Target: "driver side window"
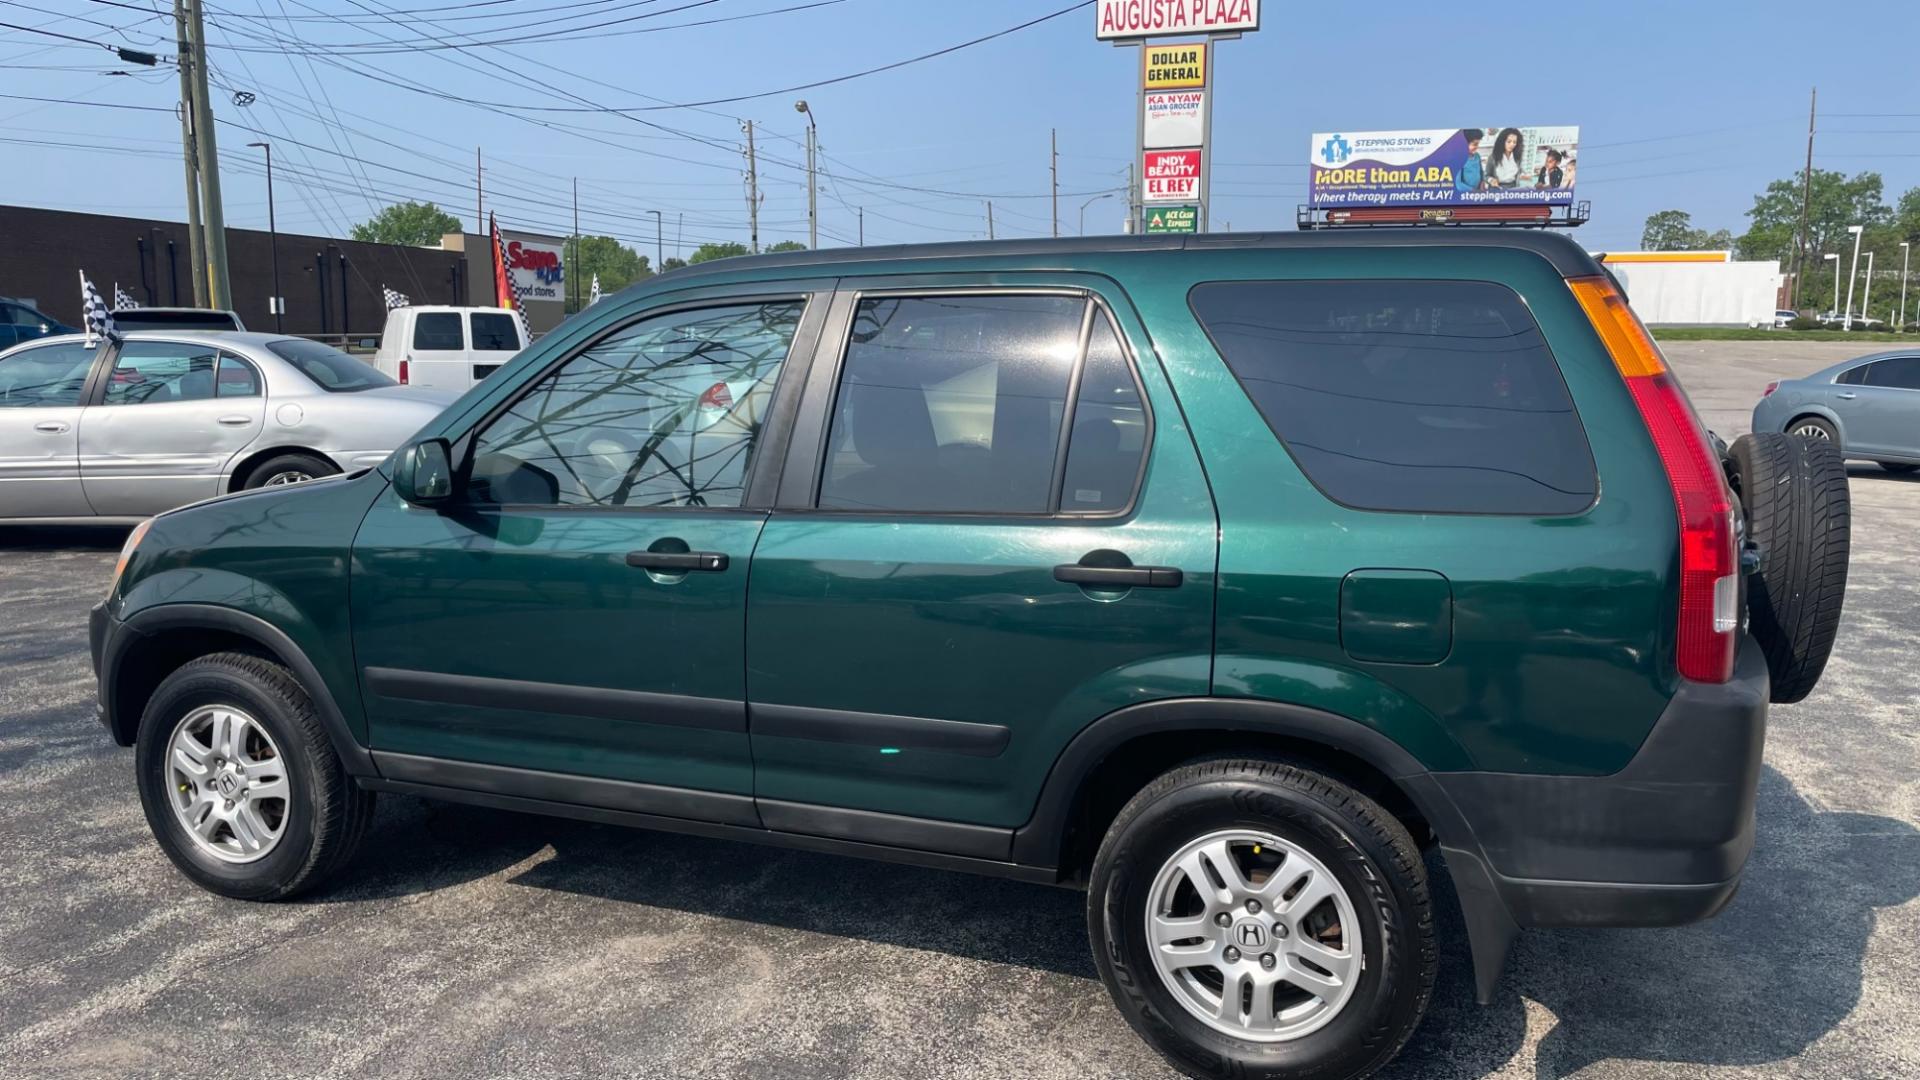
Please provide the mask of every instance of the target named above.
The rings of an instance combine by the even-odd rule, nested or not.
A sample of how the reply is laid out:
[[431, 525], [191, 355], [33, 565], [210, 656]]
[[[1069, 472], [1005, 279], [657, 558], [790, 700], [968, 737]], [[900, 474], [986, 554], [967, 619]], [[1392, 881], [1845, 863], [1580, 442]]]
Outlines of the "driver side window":
[[492, 421], [477, 437], [468, 501], [482, 504], [590, 507], [738, 506], [743, 499], [750, 463], [781, 365], [788, 354], [805, 302], [790, 300], [693, 309], [645, 319], [597, 342], [536, 382], [509, 410]]

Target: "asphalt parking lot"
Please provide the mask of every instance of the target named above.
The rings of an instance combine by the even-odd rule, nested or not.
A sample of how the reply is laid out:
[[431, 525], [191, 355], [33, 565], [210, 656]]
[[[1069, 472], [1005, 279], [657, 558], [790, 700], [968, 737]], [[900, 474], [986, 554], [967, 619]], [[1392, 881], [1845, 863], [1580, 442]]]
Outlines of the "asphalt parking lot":
[[[297, 903], [269, 907], [218, 899], [185, 883], [151, 841], [134, 792], [131, 754], [112, 746], [96, 723], [84, 628], [122, 533], [0, 529], [0, 1077], [178, 1076], [1161, 1077], [1170, 1074], [1113, 1010], [1087, 955], [1080, 893], [953, 874], [387, 797], [359, 863], [339, 887]], [[1775, 709], [1761, 788], [1759, 838], [1742, 893], [1719, 920], [1673, 931], [1537, 932], [1522, 939], [1495, 1005], [1475, 1007], [1457, 913], [1442, 903], [1443, 969], [1430, 1015], [1388, 1077], [1909, 1077], [1920, 1075], [1920, 697], [1910, 645], [1920, 621], [1920, 575], [1913, 564], [1920, 481], [1853, 467], [1854, 543], [1850, 586], [1836, 654], [1808, 702]], [[1734, 436], [1767, 379], [1806, 373], [1866, 348], [1784, 340], [1779, 343], [1677, 343], [1666, 348], [1711, 427]]]

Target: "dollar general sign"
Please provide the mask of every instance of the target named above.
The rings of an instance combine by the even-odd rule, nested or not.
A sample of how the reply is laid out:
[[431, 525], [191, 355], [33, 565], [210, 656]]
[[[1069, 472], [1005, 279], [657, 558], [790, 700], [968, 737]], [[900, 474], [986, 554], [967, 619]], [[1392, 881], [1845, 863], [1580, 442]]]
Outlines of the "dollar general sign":
[[1143, 49], [1143, 88], [1148, 91], [1203, 88], [1206, 84], [1207, 47], [1203, 42], [1166, 46], [1148, 46]]

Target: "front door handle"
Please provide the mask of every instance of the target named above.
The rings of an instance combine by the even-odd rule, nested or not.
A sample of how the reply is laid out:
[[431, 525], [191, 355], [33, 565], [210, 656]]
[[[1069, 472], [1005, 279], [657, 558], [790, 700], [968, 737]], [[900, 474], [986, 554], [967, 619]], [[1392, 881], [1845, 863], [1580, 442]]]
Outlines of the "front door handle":
[[42, 421], [35, 424], [35, 430], [44, 433], [55, 434], [67, 432], [71, 428], [68, 423], [61, 421]]
[[626, 554], [625, 561], [630, 567], [679, 573], [694, 571], [711, 572], [722, 572], [727, 570], [730, 564], [729, 556], [725, 553], [692, 551], [680, 552], [633, 551]]
[[251, 417], [243, 415], [231, 415], [218, 418], [217, 422], [222, 425], [227, 426], [244, 426], [251, 423]]
[[1851, 400], [1857, 398], [1857, 394], [1852, 392], [1840, 392], [1835, 395], [1838, 399]]
[[1111, 589], [1147, 588], [1176, 588], [1183, 584], [1183, 573], [1179, 568], [1164, 566], [1134, 566], [1123, 553], [1109, 550], [1101, 550], [1087, 553], [1078, 563], [1056, 565], [1052, 571], [1055, 580], [1085, 587]]

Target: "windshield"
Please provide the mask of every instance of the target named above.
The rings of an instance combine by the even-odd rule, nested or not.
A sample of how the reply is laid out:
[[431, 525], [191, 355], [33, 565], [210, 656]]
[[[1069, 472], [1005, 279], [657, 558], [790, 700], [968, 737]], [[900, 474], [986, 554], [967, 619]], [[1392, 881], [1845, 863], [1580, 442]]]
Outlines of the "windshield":
[[399, 385], [368, 364], [336, 349], [310, 340], [289, 338], [270, 342], [266, 347], [273, 353], [293, 366], [322, 389], [329, 392], [354, 392]]

